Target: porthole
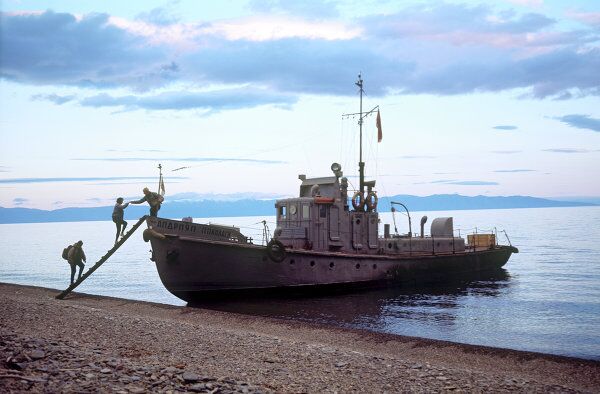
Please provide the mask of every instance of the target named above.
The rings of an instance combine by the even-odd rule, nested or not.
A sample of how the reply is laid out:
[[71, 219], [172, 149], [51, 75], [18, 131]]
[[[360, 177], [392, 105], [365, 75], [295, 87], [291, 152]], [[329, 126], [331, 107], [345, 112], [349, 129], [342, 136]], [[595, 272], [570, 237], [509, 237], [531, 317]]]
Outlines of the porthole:
[[332, 268], [333, 268], [335, 264], [333, 263], [335, 262], [330, 262], [329, 267]]
[[290, 262], [291, 265], [294, 265], [295, 264], [295, 260], [293, 259], [291, 259]]
[[392, 247], [392, 243], [388, 243], [388, 248], [391, 249]]
[[361, 222], [361, 220], [360, 219], [356, 219], [356, 223], [358, 226]]
[[311, 262], [310, 260], [310, 265], [311, 267], [315, 266], [315, 262], [313, 259]]
[[357, 268], [355, 269], [360, 269], [360, 265], [358, 262], [355, 267]]
[[438, 248], [440, 245], [440, 243], [438, 241], [437, 244]]
[[372, 268], [373, 266], [373, 269], [377, 269], [377, 264], [373, 264]]

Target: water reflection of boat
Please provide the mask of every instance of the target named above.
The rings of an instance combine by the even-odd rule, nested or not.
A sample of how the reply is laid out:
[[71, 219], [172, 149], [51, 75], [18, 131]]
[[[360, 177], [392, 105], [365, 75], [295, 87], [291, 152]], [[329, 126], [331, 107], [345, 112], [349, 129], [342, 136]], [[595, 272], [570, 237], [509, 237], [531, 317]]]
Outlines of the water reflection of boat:
[[453, 312], [464, 297], [496, 297], [510, 286], [510, 276], [504, 268], [493, 271], [474, 273], [465, 277], [426, 286], [401, 286], [355, 291], [310, 293], [284, 294], [274, 299], [268, 295], [257, 293], [242, 298], [225, 296], [204, 298], [189, 304], [189, 306], [254, 315], [358, 327], [365, 326], [380, 326], [382, 320], [391, 319], [428, 320], [433, 319], [452, 322], [456, 316]]
[[517, 249], [511, 246], [498, 245], [495, 234], [472, 234], [466, 239], [454, 236], [453, 218], [437, 218], [432, 221], [429, 236], [425, 236], [425, 220], [421, 221], [421, 236], [415, 236], [410, 229], [407, 235], [391, 234], [389, 224], [384, 226], [384, 234], [380, 237], [378, 203], [374, 180], [365, 181], [365, 164], [362, 159], [362, 129], [363, 119], [374, 112], [378, 107], [366, 112], [362, 110], [363, 81], [358, 78], [361, 95], [359, 118], [361, 141], [359, 167], [360, 186], [349, 199], [348, 179], [343, 176], [341, 166], [335, 162], [331, 167], [334, 176], [315, 178], [299, 175], [301, 182], [299, 196], [276, 201], [277, 226], [272, 239], [266, 246], [252, 244], [236, 227], [198, 224], [168, 219], [148, 217], [144, 238], [151, 242], [155, 262], [162, 282], [171, 293], [187, 301], [193, 301], [210, 293], [272, 291], [325, 288], [329, 292], [332, 288], [347, 287], [377, 287], [410, 283], [419, 283], [460, 278], [475, 272], [497, 269], [503, 266]]

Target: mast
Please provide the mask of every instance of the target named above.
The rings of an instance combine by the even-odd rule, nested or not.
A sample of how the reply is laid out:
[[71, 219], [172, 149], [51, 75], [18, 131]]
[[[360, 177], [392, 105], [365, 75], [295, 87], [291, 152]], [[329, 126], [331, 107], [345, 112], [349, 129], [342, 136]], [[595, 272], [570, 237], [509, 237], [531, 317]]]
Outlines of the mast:
[[367, 112], [363, 112], [363, 95], [364, 93], [362, 76], [359, 73], [357, 82], [354, 84], [359, 87], [360, 91], [360, 107], [358, 113], [352, 113], [342, 114], [342, 118], [345, 118], [357, 116], [360, 117], [358, 121], [360, 134], [359, 155], [359, 173], [360, 185], [359, 190], [360, 194], [364, 197], [365, 189], [365, 175], [364, 170], [365, 164], [363, 161], [362, 137], [363, 133], [363, 126], [364, 118], [374, 113], [374, 111], [379, 109], [379, 106], [375, 106], [374, 108]]
[[359, 160], [359, 169], [360, 191], [361, 195], [364, 195], [364, 167], [365, 163], [362, 160], [362, 137], [363, 115], [362, 103], [363, 95], [363, 81], [360, 73], [358, 76], [358, 80], [355, 84], [359, 87], [360, 91], [360, 102], [359, 119], [358, 121], [360, 133], [360, 137]]
[[162, 179], [162, 165], [159, 163], [158, 167], [159, 171], [159, 180], [157, 193], [160, 194], [161, 185]]

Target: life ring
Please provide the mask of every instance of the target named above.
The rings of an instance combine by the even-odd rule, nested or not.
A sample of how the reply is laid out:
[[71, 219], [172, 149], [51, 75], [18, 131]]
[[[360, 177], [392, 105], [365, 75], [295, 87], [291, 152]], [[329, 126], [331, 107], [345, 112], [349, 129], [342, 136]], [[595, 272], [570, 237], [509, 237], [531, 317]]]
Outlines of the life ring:
[[372, 191], [368, 193], [366, 200], [366, 204], [370, 212], [371, 211], [375, 211], [377, 207], [378, 202], [378, 198], [375, 192]]
[[285, 247], [282, 242], [276, 239], [271, 239], [267, 245], [266, 250], [267, 255], [272, 261], [280, 263], [284, 260], [286, 256]]
[[353, 196], [352, 199], [352, 206], [353, 206], [355, 210], [362, 211], [365, 203], [364, 196], [360, 191], [356, 191]]
[[149, 228], [144, 230], [143, 235], [143, 239], [145, 242], [149, 242], [151, 238], [160, 239], [165, 239], [166, 237], [162, 234], [152, 229]]

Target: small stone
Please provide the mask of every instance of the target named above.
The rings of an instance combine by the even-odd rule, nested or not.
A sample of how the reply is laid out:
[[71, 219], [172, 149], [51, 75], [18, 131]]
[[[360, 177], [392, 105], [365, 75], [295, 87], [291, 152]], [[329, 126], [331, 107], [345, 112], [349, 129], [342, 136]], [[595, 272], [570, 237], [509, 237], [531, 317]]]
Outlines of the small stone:
[[33, 350], [30, 355], [31, 358], [37, 360], [37, 359], [41, 359], [45, 357], [45, 352], [41, 350], [35, 349], [37, 350]]
[[190, 391], [197, 392], [201, 392], [205, 391], [206, 387], [206, 385], [202, 383], [198, 383], [193, 385], [188, 388]]
[[96, 375], [92, 373], [89, 373], [85, 375], [86, 379], [93, 379], [97, 376]]
[[334, 365], [338, 368], [346, 367], [345, 366], [349, 364], [346, 362], [339, 362]]
[[137, 394], [141, 394], [146, 392], [146, 390], [145, 389], [140, 387], [135, 386], [133, 387], [129, 387], [127, 388], [130, 393]]
[[422, 365], [420, 364], [415, 364], [410, 368], [415, 369], [421, 369], [422, 367]]
[[197, 374], [190, 372], [185, 371], [182, 375], [183, 380], [187, 382], [195, 382], [199, 380], [200, 378]]
[[111, 373], [113, 371], [109, 368], [104, 368], [100, 370], [100, 373], [105, 374]]

